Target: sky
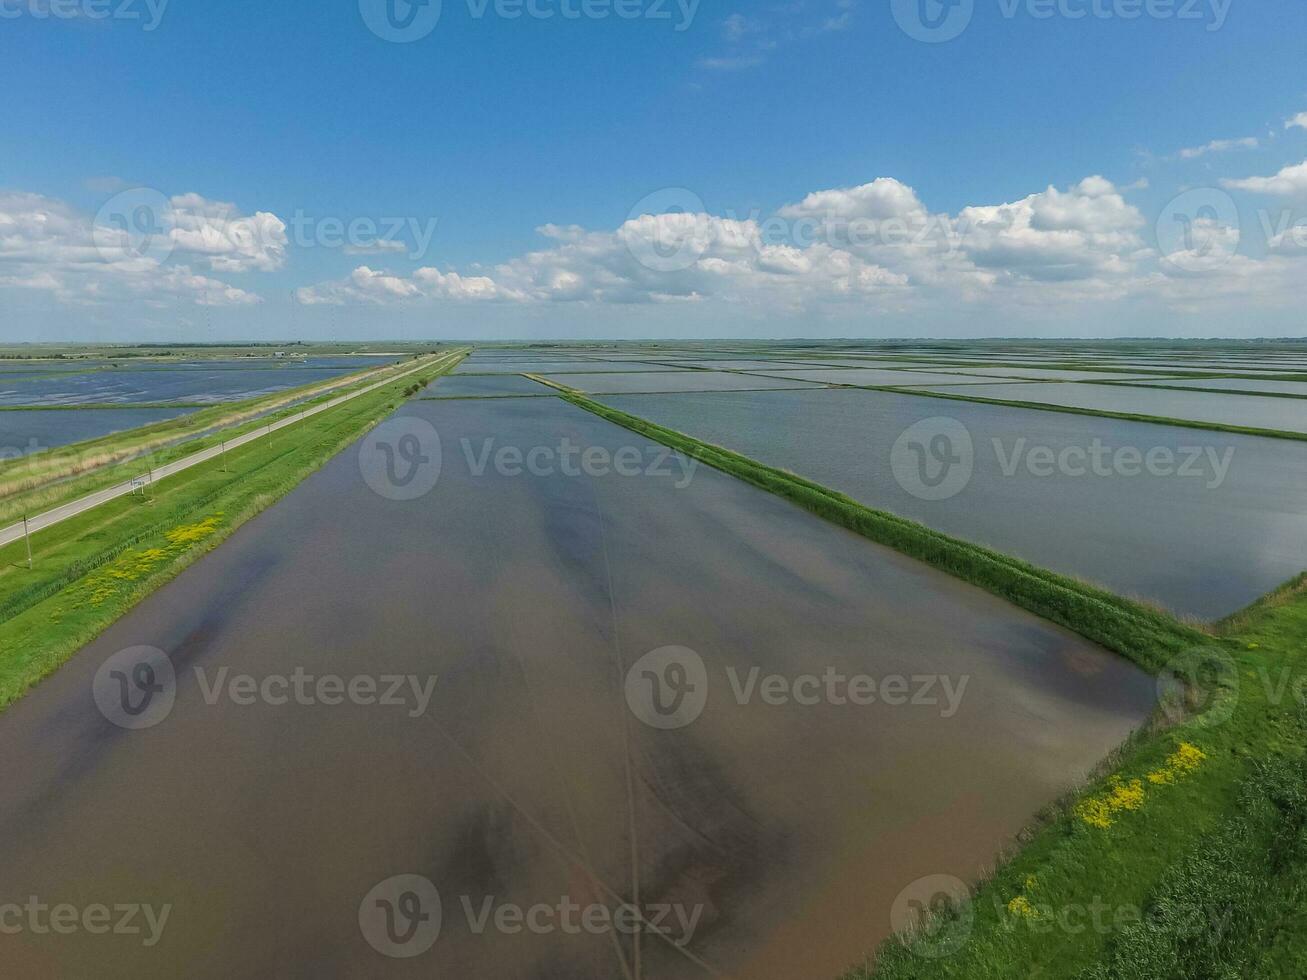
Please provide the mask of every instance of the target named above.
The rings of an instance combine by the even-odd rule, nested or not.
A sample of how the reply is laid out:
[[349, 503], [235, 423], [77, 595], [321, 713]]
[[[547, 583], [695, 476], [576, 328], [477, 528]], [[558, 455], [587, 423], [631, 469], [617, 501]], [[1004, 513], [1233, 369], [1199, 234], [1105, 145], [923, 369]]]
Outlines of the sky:
[[1307, 5], [1283, 0], [542, 0], [0, 0], [0, 342], [358, 339], [487, 339], [1063, 336], [1303, 336], [1307, 257]]

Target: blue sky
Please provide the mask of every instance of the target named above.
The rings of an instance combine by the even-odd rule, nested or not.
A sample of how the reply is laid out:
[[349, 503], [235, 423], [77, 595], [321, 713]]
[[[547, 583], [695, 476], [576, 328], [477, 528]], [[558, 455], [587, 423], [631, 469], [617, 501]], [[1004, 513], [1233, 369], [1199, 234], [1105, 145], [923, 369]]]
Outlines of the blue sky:
[[[384, 16], [384, 0], [335, 3], [167, 0], [0, 0], [0, 328], [7, 339], [134, 339], [309, 336], [400, 337], [1079, 335], [1300, 335], [1307, 243], [1307, 145], [1307, 76], [1301, 68], [1307, 5], [1246, 0], [956, 0], [953, 10], [930, 0], [814, 0], [746, 5], [715, 0], [624, 0], [629, 17], [616, 17], [611, 0], [533, 0], [536, 17], [509, 0], [451, 0], [414, 11], [425, 37], [397, 44], [370, 30], [365, 16]], [[145, 253], [112, 219], [121, 194], [135, 216], [144, 201], [170, 247]], [[1157, 221], [1191, 188], [1188, 244], [1157, 239]], [[933, 43], [909, 35], [921, 10], [965, 24], [956, 38]], [[358, 223], [351, 248], [338, 243], [332, 220]]]

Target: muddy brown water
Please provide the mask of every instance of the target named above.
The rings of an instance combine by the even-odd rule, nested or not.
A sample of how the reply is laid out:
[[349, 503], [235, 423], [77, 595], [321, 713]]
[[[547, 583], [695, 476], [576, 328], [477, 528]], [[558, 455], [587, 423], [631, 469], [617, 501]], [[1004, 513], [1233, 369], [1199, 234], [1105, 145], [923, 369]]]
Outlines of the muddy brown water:
[[[432, 422], [443, 441], [442, 467], [435, 488], [415, 501], [389, 499], [366, 486], [352, 448], [125, 617], [0, 718], [5, 754], [0, 790], [0, 903], [170, 907], [161, 937], [17, 932], [0, 938], [0, 976], [209, 977], [834, 978], [890, 932], [890, 905], [905, 886], [927, 874], [975, 878], [1041, 806], [1069, 788], [1148, 714], [1154, 687], [1140, 671], [1078, 637], [710, 469], [686, 472], [656, 446], [553, 398], [409, 403], [400, 414]], [[224, 667], [233, 675], [437, 675], [429, 705], [285, 704], [204, 697]], [[755, 691], [741, 703], [726, 671], [765, 675], [941, 676], [966, 686], [953, 714], [909, 681], [908, 704], [770, 703]], [[93, 679], [107, 656], [144, 643], [165, 650], [177, 670], [176, 704], [154, 727], [130, 731], [110, 723], [92, 700]], [[441, 897], [440, 936], [421, 954], [402, 960], [377, 953], [360, 924], [359, 907], [378, 883], [407, 873], [431, 880]], [[693, 649], [705, 667], [702, 712], [682, 728], [653, 728], [638, 679], [633, 700], [624, 695], [626, 673], [649, 651], [672, 645]], [[651, 918], [672, 908], [670, 936], [581, 929], [557, 909], [627, 902]], [[591, 448], [590, 464], [549, 467], [538, 452], [532, 474], [492, 461], [502, 447], [564, 449], [564, 443]], [[492, 906], [549, 907], [530, 927], [477, 927], [488, 897]], [[604, 472], [603, 458], [625, 448], [624, 473]]]

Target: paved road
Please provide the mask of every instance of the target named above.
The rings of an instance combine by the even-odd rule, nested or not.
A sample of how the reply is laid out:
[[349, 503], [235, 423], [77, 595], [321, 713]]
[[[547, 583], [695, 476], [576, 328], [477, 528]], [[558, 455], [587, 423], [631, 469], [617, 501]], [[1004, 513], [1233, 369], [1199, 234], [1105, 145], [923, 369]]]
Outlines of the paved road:
[[[148, 475], [123, 482], [88, 495], [28, 519], [26, 529], [33, 533], [74, 517], [110, 501], [212, 459], [226, 451], [241, 447], [298, 422], [324, 412], [385, 385], [432, 366], [433, 362], [427, 361], [412, 369], [386, 378], [356, 391], [350, 392], [298, 413], [261, 427], [219, 445], [202, 450], [152, 470]], [[21, 521], [0, 531], [0, 548], [21, 539], [25, 532], [25, 525]]]

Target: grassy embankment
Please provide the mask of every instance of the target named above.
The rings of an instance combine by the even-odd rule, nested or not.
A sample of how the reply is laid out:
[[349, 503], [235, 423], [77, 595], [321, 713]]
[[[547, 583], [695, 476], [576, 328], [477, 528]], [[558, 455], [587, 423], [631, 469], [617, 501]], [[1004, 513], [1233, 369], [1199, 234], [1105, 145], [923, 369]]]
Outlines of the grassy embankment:
[[[1207, 679], [1204, 704], [1176, 726], [1154, 728], [1122, 749], [1105, 777], [1046, 811], [1023, 839], [1024, 846], [975, 889], [969, 908], [944, 910], [916, 936], [890, 941], [879, 952], [876, 966], [853, 971], [847, 980], [961, 980], [1033, 977], [1079, 980], [1269, 980], [1307, 975], [1307, 725], [1298, 684], [1307, 674], [1307, 593], [1299, 580], [1247, 612], [1218, 626], [1230, 664]], [[938, 956], [939, 941], [961, 935], [957, 950]]]
[[221, 542], [239, 526], [282, 497], [306, 477], [392, 411], [403, 399], [459, 363], [462, 350], [431, 358], [427, 368], [207, 462], [183, 471], [148, 488], [148, 496], [128, 495], [33, 535], [35, 568], [27, 569], [25, 546], [21, 540], [0, 549], [0, 709], [15, 700], [143, 598]]
[[361, 371], [292, 389], [235, 402], [212, 405], [184, 417], [151, 424], [0, 463], [0, 526], [6, 526], [29, 514], [39, 513], [103, 488], [120, 483], [149, 470], [324, 401], [405, 369], [413, 362], [405, 360], [396, 365]]
[[1307, 724], [1294, 681], [1307, 676], [1307, 575], [1205, 634], [1131, 601], [874, 509], [805, 479], [600, 404], [555, 384], [571, 403], [792, 501], [817, 515], [964, 579], [1115, 650], [1154, 673], [1166, 669], [1182, 681], [1153, 722], [1120, 750], [1088, 784], [1038, 815], [1014, 849], [978, 887], [965, 908], [941, 908], [914, 938], [890, 940], [878, 954], [877, 967], [855, 970], [846, 980], [902, 980], [1042, 978], [1184, 980], [1199, 978], [1307, 976], [1307, 773], [1303, 760]]

